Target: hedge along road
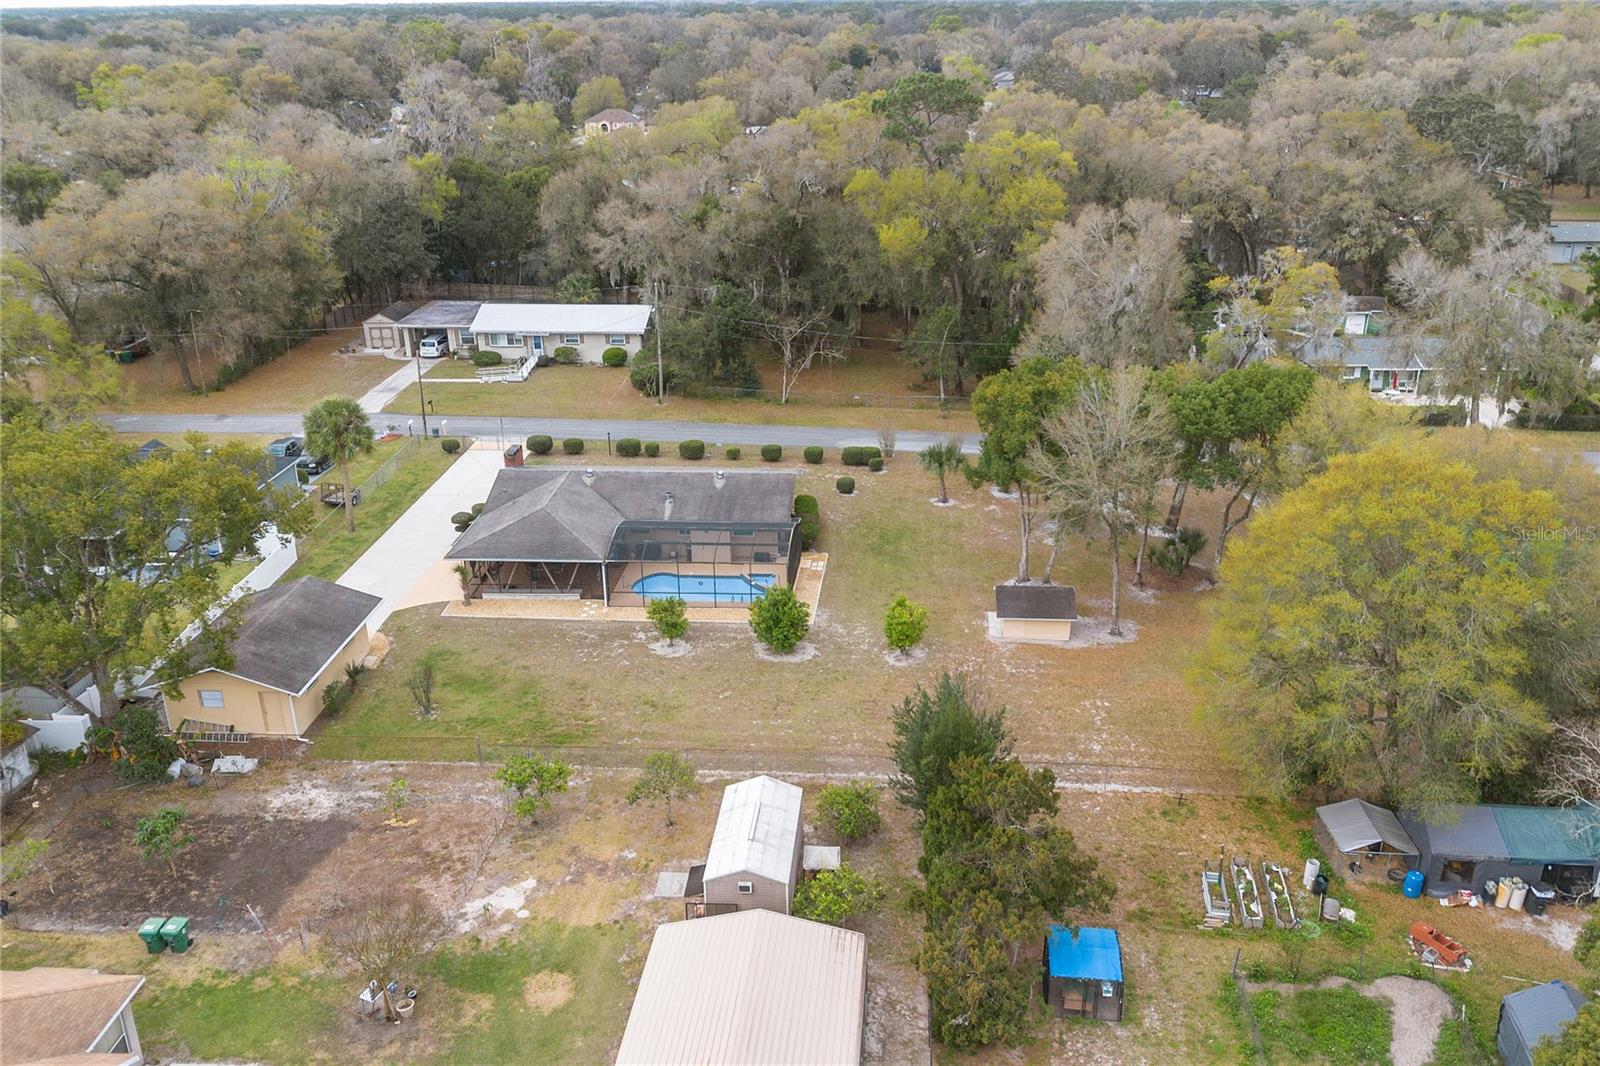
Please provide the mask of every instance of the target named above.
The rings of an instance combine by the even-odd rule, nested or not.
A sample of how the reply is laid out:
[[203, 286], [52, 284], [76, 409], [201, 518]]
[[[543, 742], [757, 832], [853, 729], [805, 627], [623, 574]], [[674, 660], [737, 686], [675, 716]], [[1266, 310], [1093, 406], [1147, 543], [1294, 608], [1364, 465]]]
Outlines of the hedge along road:
[[[430, 431], [442, 428], [447, 435], [469, 435], [478, 439], [520, 443], [530, 435], [543, 434], [557, 439], [572, 437], [594, 440], [629, 438], [670, 443], [688, 439], [701, 439], [710, 447], [733, 444], [755, 446], [773, 444], [800, 447], [813, 445], [833, 449], [849, 446], [877, 446], [879, 433], [876, 429], [703, 422], [519, 418], [469, 416], [429, 418]], [[105, 416], [105, 421], [118, 433], [177, 434], [193, 430], [208, 434], [299, 434], [302, 430], [302, 415], [297, 413], [276, 414], [142, 414]], [[896, 450], [912, 453], [949, 438], [952, 434], [908, 430], [896, 432]], [[388, 426], [401, 433], [422, 432], [419, 416], [372, 415], [373, 427], [382, 433]], [[964, 451], [976, 454], [982, 439], [980, 434], [963, 434]]]

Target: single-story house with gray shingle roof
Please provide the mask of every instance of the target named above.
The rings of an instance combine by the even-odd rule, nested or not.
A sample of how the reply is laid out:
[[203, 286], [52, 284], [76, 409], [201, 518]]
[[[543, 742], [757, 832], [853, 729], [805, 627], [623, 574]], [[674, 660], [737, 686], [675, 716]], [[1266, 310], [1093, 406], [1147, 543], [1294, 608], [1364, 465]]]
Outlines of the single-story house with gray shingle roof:
[[799, 568], [798, 521], [793, 512], [795, 478], [792, 473], [622, 469], [510, 468], [500, 470], [481, 513], [445, 556], [469, 567], [468, 597], [560, 596], [599, 599], [610, 605], [641, 605], [653, 598], [677, 596], [692, 604], [746, 605], [775, 584], [792, 585]]
[[242, 618], [229, 644], [231, 666], [203, 668], [181, 682], [179, 697], [164, 696], [168, 723], [174, 730], [186, 721], [197, 731], [294, 736], [303, 734], [322, 711], [322, 692], [330, 683], [342, 679], [346, 665], [360, 662], [369, 653], [368, 617], [381, 601], [379, 597], [310, 576], [256, 592], [242, 603]]
[[1546, 231], [1550, 241], [1547, 251], [1547, 261], [1556, 264], [1575, 263], [1588, 251], [1600, 251], [1600, 222], [1566, 221], [1547, 224]]
[[1335, 365], [1341, 368], [1344, 380], [1361, 380], [1373, 392], [1395, 391], [1422, 394], [1427, 387], [1427, 378], [1444, 346], [1443, 339], [1417, 334], [1315, 337], [1304, 349], [1301, 356], [1302, 361], [1313, 366]]

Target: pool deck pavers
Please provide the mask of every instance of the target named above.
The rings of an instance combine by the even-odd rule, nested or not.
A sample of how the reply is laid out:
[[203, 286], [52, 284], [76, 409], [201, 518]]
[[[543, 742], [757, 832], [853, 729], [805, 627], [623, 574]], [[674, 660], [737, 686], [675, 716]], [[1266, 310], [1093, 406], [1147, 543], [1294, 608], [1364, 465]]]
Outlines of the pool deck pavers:
[[[444, 617], [479, 618], [509, 618], [529, 620], [567, 621], [648, 622], [643, 606], [604, 606], [603, 601], [565, 597], [523, 597], [474, 600], [464, 605], [459, 599], [459, 585], [450, 571], [448, 582], [432, 573], [420, 583], [412, 598], [419, 592], [438, 595], [436, 600], [416, 600], [418, 604], [450, 599], [442, 613]], [[804, 552], [795, 583], [796, 596], [809, 606], [813, 620], [817, 615], [828, 558], [827, 552]], [[685, 612], [691, 623], [747, 623], [749, 615], [746, 607], [724, 607], [688, 605]]]

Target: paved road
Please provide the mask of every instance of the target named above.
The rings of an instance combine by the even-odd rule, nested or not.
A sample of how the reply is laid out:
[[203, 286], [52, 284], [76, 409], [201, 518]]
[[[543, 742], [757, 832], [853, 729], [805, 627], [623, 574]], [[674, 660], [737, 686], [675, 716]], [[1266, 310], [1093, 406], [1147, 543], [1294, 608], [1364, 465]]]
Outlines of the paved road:
[[[677, 421], [511, 418], [472, 416], [449, 416], [430, 420], [430, 428], [444, 427], [444, 432], [513, 443], [539, 432], [556, 438], [577, 437], [593, 440], [630, 437], [668, 442], [700, 438], [710, 446], [778, 444], [790, 446], [820, 445], [829, 448], [877, 444], [876, 429]], [[146, 414], [109, 416], [106, 421], [118, 432], [145, 434], [173, 434], [195, 429], [208, 434], [259, 434], [282, 435], [302, 432], [302, 417], [299, 413], [229, 415], [203, 414]], [[897, 449], [915, 452], [946, 438], [949, 434], [910, 430], [897, 432]], [[373, 416], [374, 428], [395, 427], [398, 432], [421, 432], [420, 418], [391, 414]], [[964, 435], [965, 451], [976, 454], [980, 439], [977, 434]]]

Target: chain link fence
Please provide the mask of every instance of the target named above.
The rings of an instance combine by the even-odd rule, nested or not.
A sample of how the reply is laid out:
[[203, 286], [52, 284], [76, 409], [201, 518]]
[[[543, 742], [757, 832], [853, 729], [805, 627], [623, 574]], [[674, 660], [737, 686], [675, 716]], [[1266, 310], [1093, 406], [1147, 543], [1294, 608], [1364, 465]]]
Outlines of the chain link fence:
[[[408, 438], [386, 461], [353, 489], [353, 494], [358, 500], [370, 497], [370, 493], [380, 487], [393, 477], [402, 463], [419, 453], [423, 438], [415, 436]], [[311, 527], [306, 533], [314, 532], [332, 518], [342, 513], [342, 507], [334, 507], [327, 510]], [[310, 506], [319, 499], [319, 493], [315, 489], [306, 496], [301, 506]], [[471, 446], [471, 438], [461, 438], [463, 451]], [[324, 477], [337, 477], [337, 466], [325, 473]]]
[[[949, 396], [942, 400], [938, 396], [906, 393], [850, 392], [801, 390], [791, 393], [786, 401], [788, 406], [835, 406], [892, 409], [963, 411], [970, 407], [970, 399], [964, 396]], [[777, 390], [740, 388], [717, 386], [697, 386], [688, 394], [696, 398], [759, 400], [778, 403], [782, 396]]]

